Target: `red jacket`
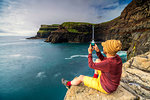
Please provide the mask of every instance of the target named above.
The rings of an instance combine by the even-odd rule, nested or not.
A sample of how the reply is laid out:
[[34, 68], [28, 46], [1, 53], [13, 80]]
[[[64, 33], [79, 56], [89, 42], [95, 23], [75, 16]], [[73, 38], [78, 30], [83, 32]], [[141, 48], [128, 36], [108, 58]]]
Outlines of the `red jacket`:
[[119, 56], [119, 55], [114, 56], [116, 57], [110, 58], [105, 57], [99, 52], [96, 53], [99, 59], [101, 59], [101, 62], [99, 63], [94, 63], [92, 59], [92, 54], [89, 54], [88, 57], [88, 63], [90, 68], [94, 69], [101, 70], [102, 73], [100, 79], [101, 84], [103, 88], [107, 93], [111, 93], [116, 90], [120, 82], [121, 75], [122, 71], [122, 61], [120, 57]]

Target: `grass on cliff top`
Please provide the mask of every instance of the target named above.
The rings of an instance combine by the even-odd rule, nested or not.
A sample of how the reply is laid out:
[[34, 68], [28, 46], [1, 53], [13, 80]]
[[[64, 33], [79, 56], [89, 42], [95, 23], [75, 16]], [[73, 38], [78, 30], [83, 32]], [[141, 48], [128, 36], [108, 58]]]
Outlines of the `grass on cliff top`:
[[60, 25], [58, 24], [52, 24], [53, 27], [58, 27]]
[[74, 27], [74, 26], [87, 25], [95, 25], [91, 23], [81, 22], [65, 22], [61, 24], [63, 25], [62, 26], [69, 29], [70, 28]]

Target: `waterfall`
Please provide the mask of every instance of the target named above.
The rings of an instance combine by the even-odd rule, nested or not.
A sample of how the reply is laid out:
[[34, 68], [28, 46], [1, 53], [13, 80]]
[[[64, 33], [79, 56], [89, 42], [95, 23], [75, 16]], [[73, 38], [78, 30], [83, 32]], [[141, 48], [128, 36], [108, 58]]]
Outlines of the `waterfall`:
[[91, 45], [94, 46], [95, 45], [94, 36], [94, 24], [92, 27], [92, 40]]

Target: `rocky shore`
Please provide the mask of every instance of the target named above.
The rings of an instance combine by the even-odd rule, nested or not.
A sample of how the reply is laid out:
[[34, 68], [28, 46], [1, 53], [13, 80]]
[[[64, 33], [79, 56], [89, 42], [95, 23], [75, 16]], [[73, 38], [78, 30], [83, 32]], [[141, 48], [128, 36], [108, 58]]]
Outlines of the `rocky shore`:
[[149, 100], [150, 98], [150, 52], [147, 52], [147, 53], [134, 57], [129, 60], [125, 63], [123, 65], [123, 71], [121, 80], [120, 84], [118, 88], [114, 93], [110, 94], [104, 94], [94, 89], [87, 87], [82, 84], [79, 86], [71, 86], [71, 87], [67, 92], [65, 97], [64, 100]]

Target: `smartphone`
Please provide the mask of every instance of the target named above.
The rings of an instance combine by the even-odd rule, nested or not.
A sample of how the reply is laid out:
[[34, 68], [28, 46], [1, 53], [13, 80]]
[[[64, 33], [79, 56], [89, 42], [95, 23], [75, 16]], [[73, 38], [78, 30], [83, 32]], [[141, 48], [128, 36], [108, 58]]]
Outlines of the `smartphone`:
[[95, 41], [93, 40], [92, 39], [91, 46], [95, 46]]

